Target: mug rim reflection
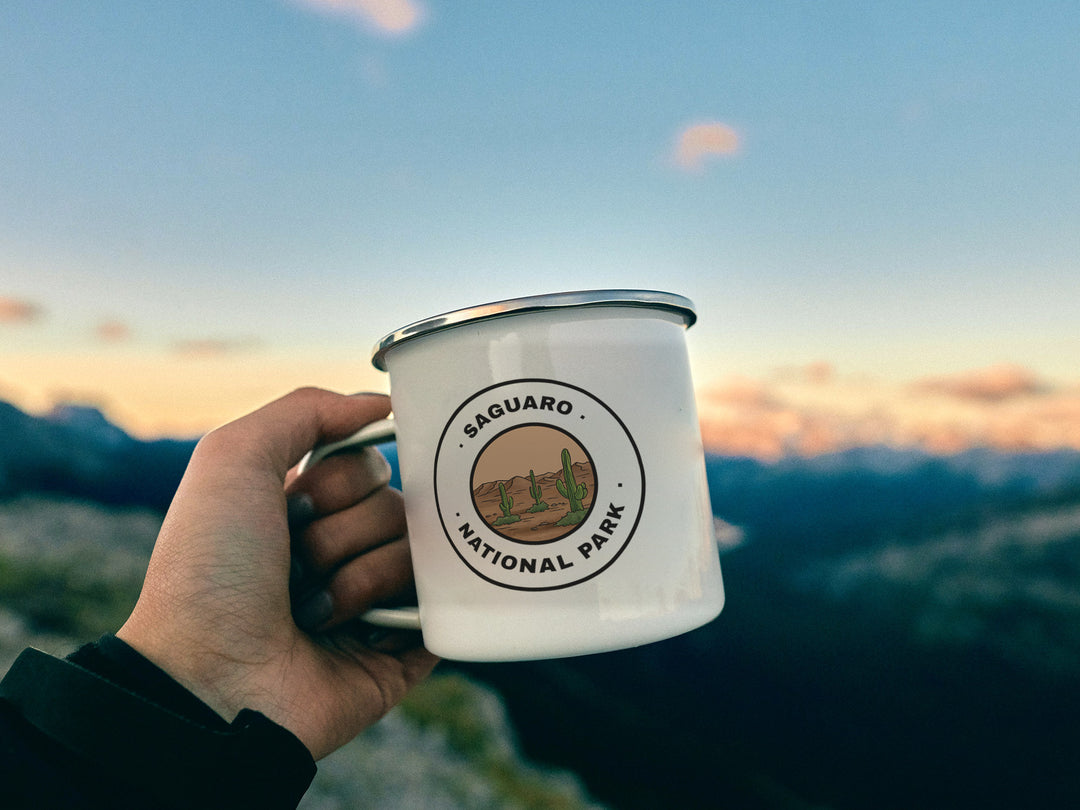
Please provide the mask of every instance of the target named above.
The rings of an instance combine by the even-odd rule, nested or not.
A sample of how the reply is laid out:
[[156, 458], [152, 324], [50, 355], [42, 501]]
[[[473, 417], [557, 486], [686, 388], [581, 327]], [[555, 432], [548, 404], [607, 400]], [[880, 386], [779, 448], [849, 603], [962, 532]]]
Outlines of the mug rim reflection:
[[697, 316], [693, 301], [683, 296], [669, 292], [635, 289], [603, 289], [542, 294], [502, 300], [456, 310], [423, 319], [391, 332], [378, 341], [372, 351], [372, 364], [381, 371], [386, 371], [385, 356], [390, 349], [410, 340], [470, 324], [520, 314], [588, 307], [616, 306], [663, 310], [677, 314], [688, 328], [696, 322]]

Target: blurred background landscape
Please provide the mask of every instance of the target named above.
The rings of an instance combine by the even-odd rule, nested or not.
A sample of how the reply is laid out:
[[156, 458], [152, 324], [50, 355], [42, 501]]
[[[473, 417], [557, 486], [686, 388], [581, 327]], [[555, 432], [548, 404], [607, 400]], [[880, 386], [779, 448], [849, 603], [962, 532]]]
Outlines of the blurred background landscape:
[[[305, 807], [544, 807], [921, 808], [1068, 807], [1080, 799], [1080, 692], [1080, 451], [1010, 452], [979, 448], [948, 456], [877, 446], [771, 461], [710, 453], [707, 466], [729, 601], [720, 619], [705, 628], [669, 641], [619, 653], [520, 664], [442, 664], [436, 676], [389, 718], [325, 763]], [[40, 418], [0, 405], [0, 667], [6, 667], [27, 643], [60, 653], [118, 627], [133, 604], [158, 525], [193, 442], [132, 439], [93, 409], [67, 406]], [[381, 448], [397, 466], [393, 444]]]
[[399, 711], [324, 765], [306, 807], [1063, 808], [1080, 804], [1077, 678], [1080, 665], [1080, 227], [1080, 5], [1056, 0], [868, 4], [844, 0], [487, 3], [430, 0], [194, 0], [176, 5], [7, 0], [0, 12], [0, 668], [28, 642], [58, 652], [117, 627], [131, 607], [159, 523], [197, 436], [301, 385], [388, 392], [390, 383], [367, 360], [376, 339], [417, 319], [495, 299], [571, 289], [665, 289], [693, 299], [700, 315], [688, 337], [729, 604], [714, 624], [675, 640], [623, 653], [533, 664], [445, 667]]

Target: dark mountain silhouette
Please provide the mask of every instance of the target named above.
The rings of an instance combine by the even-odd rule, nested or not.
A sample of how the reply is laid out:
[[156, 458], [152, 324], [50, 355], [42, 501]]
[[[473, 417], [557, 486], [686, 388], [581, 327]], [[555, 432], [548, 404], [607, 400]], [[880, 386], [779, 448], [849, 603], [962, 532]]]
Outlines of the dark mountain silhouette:
[[0, 402], [0, 497], [8, 497], [25, 492], [51, 493], [118, 506], [145, 506], [161, 511], [166, 509], [179, 482], [195, 444], [195, 440], [137, 440], [108, 422], [98, 409], [80, 406], [61, 406], [42, 418], [31, 416], [8, 404]]
[[[709, 457], [707, 469], [715, 514], [742, 529], [746, 541], [722, 558], [729, 603], [718, 620], [694, 633], [637, 649], [571, 659], [496, 665], [447, 664], [494, 686], [504, 698], [527, 754], [576, 770], [598, 798], [617, 808], [922, 808], [1048, 808], [1080, 806], [1080, 598], [1080, 452], [1017, 454], [978, 449], [946, 458], [873, 446], [814, 458], [765, 463], [753, 459]], [[0, 403], [0, 497], [41, 490], [111, 504], [166, 505], [195, 442], [139, 442], [88, 409], [61, 409], [39, 419]], [[397, 469], [393, 444], [381, 448]]]

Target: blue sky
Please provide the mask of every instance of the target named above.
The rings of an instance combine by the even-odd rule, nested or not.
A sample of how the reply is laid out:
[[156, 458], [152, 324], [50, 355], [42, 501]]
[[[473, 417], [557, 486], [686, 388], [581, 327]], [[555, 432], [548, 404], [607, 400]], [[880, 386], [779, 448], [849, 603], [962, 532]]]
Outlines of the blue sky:
[[[317, 384], [330, 361], [366, 366], [370, 346], [382, 334], [426, 315], [502, 297], [578, 288], [639, 287], [673, 290], [693, 298], [702, 317], [689, 336], [702, 386], [731, 374], [761, 377], [779, 368], [825, 361], [842, 372], [898, 380], [1013, 363], [1056, 385], [1073, 385], [1080, 348], [1080, 6], [1074, 3], [636, 2], [472, 2], [385, 0], [279, 0], [81, 3], [10, 0], [0, 8], [0, 300], [1, 395], [63, 388], [64, 356], [101, 369], [101, 397], [113, 391], [110, 374], [161, 366], [179, 382], [192, 347], [273, 373], [275, 361], [291, 358], [281, 386], [301, 381], [306, 356]], [[680, 159], [679, 138], [697, 124], [714, 138]], [[378, 11], [405, 10], [404, 30], [389, 30]]]

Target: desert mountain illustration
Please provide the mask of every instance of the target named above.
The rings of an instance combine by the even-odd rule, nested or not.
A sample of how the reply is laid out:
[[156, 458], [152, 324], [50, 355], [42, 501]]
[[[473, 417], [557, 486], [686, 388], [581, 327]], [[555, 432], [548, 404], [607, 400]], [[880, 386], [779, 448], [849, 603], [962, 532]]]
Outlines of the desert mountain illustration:
[[[574, 530], [591, 508], [595, 487], [595, 476], [590, 462], [567, 462], [566, 467], [542, 473], [531, 470], [504, 481], [490, 481], [479, 484], [473, 490], [473, 500], [477, 510], [487, 525], [506, 538], [523, 542], [543, 542], [561, 538]], [[568, 469], [570, 474], [569, 492], [566, 480]]]

